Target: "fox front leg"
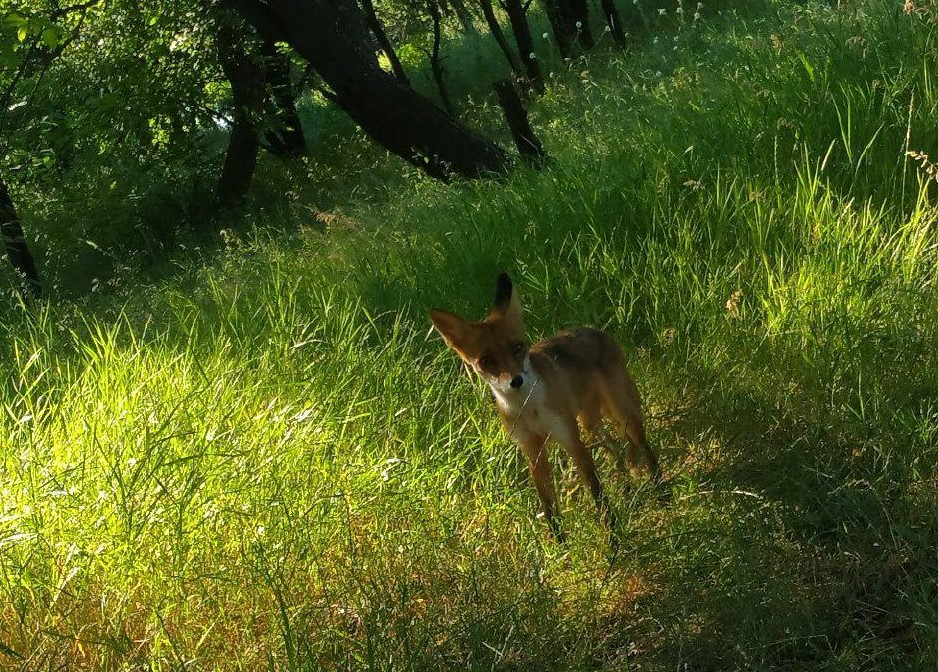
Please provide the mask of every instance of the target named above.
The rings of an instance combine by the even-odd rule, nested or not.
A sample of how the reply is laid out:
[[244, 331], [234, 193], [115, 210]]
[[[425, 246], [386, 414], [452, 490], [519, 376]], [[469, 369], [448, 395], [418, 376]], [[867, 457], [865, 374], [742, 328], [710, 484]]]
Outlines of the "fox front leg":
[[550, 527], [552, 533], [559, 543], [566, 544], [566, 538], [558, 519], [556, 509], [557, 508], [552, 469], [546, 447], [546, 437], [534, 434], [530, 434], [518, 439], [518, 444], [525, 456], [528, 465], [529, 471], [539, 497], [543, 513]]

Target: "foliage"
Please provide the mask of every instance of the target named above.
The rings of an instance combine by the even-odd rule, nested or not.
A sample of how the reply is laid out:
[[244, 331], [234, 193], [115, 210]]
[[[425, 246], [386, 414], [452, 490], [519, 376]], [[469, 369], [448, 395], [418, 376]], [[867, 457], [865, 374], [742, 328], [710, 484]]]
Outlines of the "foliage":
[[[210, 186], [195, 184], [217, 160], [206, 148], [206, 129], [215, 128], [221, 93], [213, 85], [220, 77], [211, 42], [211, 22], [200, 2], [178, 3], [87, 2], [62, 9], [60, 3], [31, 1], [4, 12], [6, 24], [22, 22], [13, 48], [18, 61], [8, 61], [3, 79], [12, 104], [2, 113], [0, 171], [8, 178], [20, 216], [38, 241], [54, 283], [79, 284], [67, 273], [78, 270], [72, 259], [78, 255], [82, 266], [97, 266], [100, 277], [112, 261], [99, 250], [158, 247], [185, 216], [191, 193]], [[54, 29], [61, 39], [54, 47], [46, 36]]]

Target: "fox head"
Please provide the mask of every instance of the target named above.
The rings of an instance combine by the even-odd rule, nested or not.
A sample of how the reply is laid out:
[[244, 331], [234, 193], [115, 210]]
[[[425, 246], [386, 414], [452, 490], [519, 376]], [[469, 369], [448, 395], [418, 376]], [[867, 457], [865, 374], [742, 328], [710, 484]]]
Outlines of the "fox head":
[[431, 310], [430, 317], [434, 326], [449, 347], [453, 349], [464, 362], [484, 379], [498, 396], [506, 397], [529, 389], [534, 377], [528, 356], [529, 345], [526, 340], [521, 306], [509, 276], [503, 272], [498, 276], [494, 310], [481, 321], [469, 321], [447, 311]]

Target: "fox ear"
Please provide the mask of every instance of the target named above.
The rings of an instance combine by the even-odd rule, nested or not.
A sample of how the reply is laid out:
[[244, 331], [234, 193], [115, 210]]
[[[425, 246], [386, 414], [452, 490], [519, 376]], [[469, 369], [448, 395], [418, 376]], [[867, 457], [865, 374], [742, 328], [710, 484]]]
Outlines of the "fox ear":
[[512, 298], [513, 294], [513, 284], [507, 273], [502, 272], [498, 275], [497, 279], [495, 299], [495, 304], [496, 308], [503, 311], [507, 309], [508, 305]]
[[513, 285], [509, 276], [504, 272], [499, 274], [497, 280], [496, 295], [495, 299], [496, 307], [496, 313], [500, 313], [502, 317], [505, 321], [513, 324], [522, 331], [524, 331], [523, 316], [518, 293], [514, 291]]
[[458, 350], [460, 345], [464, 339], [467, 328], [469, 323], [464, 319], [452, 313], [441, 310], [431, 310], [430, 315], [431, 321], [436, 329], [441, 335], [449, 347]]

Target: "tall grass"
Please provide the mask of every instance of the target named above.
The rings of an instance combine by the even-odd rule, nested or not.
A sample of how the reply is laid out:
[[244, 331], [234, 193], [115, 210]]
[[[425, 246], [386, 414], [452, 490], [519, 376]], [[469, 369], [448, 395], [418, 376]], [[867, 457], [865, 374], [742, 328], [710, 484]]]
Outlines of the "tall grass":
[[[933, 669], [938, 659], [936, 480], [938, 405], [935, 186], [905, 152], [936, 155], [935, 18], [872, 0], [837, 9], [774, 3], [756, 19], [728, 12], [643, 41], [627, 54], [606, 53], [569, 65], [532, 113], [555, 163], [540, 172], [519, 171], [499, 182], [442, 186], [414, 178], [404, 192], [324, 217], [292, 236], [229, 234], [226, 250], [160, 284], [2, 319], [0, 449], [4, 482], [0, 522], [0, 660], [10, 669], [699, 669]], [[486, 392], [468, 379], [429, 328], [425, 310], [442, 306], [468, 315], [485, 313], [497, 269], [509, 269], [519, 285], [533, 336], [582, 322], [604, 326], [625, 342], [668, 482], [666, 492], [626, 481], [605, 463], [599, 468], [622, 521], [623, 550], [612, 558], [595, 515], [565, 463], [558, 478], [569, 547], [557, 546], [534, 515], [537, 501], [516, 451], [500, 433]]]

